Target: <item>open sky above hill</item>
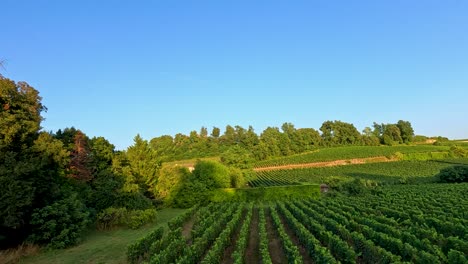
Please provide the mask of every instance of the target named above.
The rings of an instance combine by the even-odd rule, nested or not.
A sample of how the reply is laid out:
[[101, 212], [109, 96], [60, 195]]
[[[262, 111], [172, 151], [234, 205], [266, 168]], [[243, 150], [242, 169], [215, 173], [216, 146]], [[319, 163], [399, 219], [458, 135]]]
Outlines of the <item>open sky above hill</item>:
[[280, 126], [284, 122], [291, 122], [298, 127], [312, 127], [318, 129], [325, 120], [339, 120], [354, 123], [360, 131], [374, 121], [386, 123], [402, 119], [411, 121], [417, 134], [447, 136], [451, 138], [467, 138], [468, 64], [468, 2], [456, 0], [438, 1], [134, 1], [32, 1], [4, 0], [0, 6], [2, 17], [0, 49], [0, 59], [6, 60], [2, 74], [17, 81], [24, 80], [39, 90], [48, 109], [43, 127], [48, 131], [75, 125], [90, 136], [105, 136], [120, 149], [126, 148], [138, 132], [146, 139], [165, 134], [188, 133], [203, 126], [223, 128], [226, 124], [247, 126], [252, 124], [258, 133], [268, 126]]

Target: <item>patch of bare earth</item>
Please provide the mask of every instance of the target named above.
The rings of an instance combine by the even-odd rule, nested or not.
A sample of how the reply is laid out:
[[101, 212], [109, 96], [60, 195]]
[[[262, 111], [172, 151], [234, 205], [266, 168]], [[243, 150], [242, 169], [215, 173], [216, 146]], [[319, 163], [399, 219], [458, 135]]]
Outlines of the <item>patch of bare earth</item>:
[[306, 249], [299, 240], [297, 236], [295, 235], [294, 231], [290, 228], [285, 220], [282, 215], [280, 215], [280, 219], [283, 225], [284, 229], [292, 241], [298, 248], [301, 255], [303, 259], [303, 263], [307, 264], [308, 263], [314, 263], [314, 262], [310, 256]]
[[258, 208], [253, 208], [252, 218], [249, 230], [249, 237], [247, 247], [245, 254], [245, 263], [261, 263], [261, 260], [259, 246], [259, 217]]
[[182, 230], [182, 236], [187, 240], [187, 244], [190, 245], [192, 243], [192, 239], [191, 232], [193, 228], [196, 218], [196, 216], [192, 216], [188, 221], [184, 223]]
[[269, 213], [265, 213], [266, 223], [266, 227], [268, 240], [269, 242], [268, 247], [270, 254], [271, 259], [274, 264], [276, 264], [287, 263], [287, 259], [282, 248], [281, 242], [278, 236], [277, 230], [276, 229], [273, 224], [271, 217]]
[[232, 255], [234, 252], [236, 248], [237, 241], [239, 237], [242, 226], [246, 216], [247, 212], [248, 211], [244, 210], [241, 222], [238, 225], [235, 231], [233, 236], [231, 236], [231, 240], [230, 244], [224, 251], [221, 263], [226, 264], [230, 264], [234, 263], [234, 260]]
[[342, 166], [356, 164], [374, 163], [385, 162], [397, 161], [397, 158], [388, 158], [384, 156], [380, 156], [378, 157], [363, 158], [355, 159], [336, 160], [332, 161], [318, 162], [309, 163], [293, 164], [274, 166], [255, 168], [254, 167], [254, 171], [263, 171], [282, 170], [293, 169], [304, 168], [325, 167]]

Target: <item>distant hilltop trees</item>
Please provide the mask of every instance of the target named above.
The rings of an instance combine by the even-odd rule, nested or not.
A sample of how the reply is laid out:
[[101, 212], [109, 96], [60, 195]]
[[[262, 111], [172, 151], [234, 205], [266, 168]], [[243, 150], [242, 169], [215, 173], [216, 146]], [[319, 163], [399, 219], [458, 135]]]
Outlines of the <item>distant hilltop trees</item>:
[[360, 133], [353, 124], [340, 121], [325, 121], [319, 130], [312, 128], [304, 128], [296, 129], [293, 123], [285, 123], [280, 127], [268, 127], [258, 135], [250, 125], [247, 129], [238, 125], [234, 126], [227, 125], [222, 135], [219, 127], [213, 127], [210, 134], [205, 126], [198, 131], [191, 131], [189, 135], [179, 133], [174, 136], [165, 135], [151, 139], [148, 143], [164, 161], [172, 160], [211, 156], [217, 156], [224, 153], [229, 156], [230, 152], [234, 152], [238, 155], [245, 155], [255, 160], [263, 160], [273, 157], [290, 155], [310, 151], [318, 147], [324, 147], [354, 145], [366, 145], [373, 146], [382, 144], [387, 145], [403, 144], [413, 142], [414, 136], [414, 131], [409, 121], [400, 120], [394, 124], [379, 124], [374, 122], [373, 128], [367, 127]]

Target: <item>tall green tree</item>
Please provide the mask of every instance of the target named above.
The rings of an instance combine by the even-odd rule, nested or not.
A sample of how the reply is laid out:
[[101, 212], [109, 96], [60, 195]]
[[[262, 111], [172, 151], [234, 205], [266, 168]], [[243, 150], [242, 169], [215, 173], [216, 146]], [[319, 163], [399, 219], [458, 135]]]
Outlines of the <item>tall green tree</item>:
[[127, 178], [130, 189], [136, 191], [135, 187], [138, 186], [138, 190], [144, 192], [147, 196], [151, 196], [155, 191], [156, 185], [158, 181], [158, 172], [161, 166], [161, 162], [156, 153], [150, 146], [148, 142], [139, 135], [134, 137], [134, 144], [128, 148], [125, 154], [128, 164], [126, 170], [124, 170], [124, 174]]
[[361, 135], [357, 129], [355, 128], [353, 124], [339, 121], [327, 121], [322, 124], [320, 129], [324, 143], [331, 146], [336, 145], [356, 145], [361, 144]]
[[403, 143], [408, 143], [413, 141], [414, 133], [414, 131], [410, 122], [408, 121], [399, 120], [396, 125], [399, 129], [400, 130], [401, 136]]

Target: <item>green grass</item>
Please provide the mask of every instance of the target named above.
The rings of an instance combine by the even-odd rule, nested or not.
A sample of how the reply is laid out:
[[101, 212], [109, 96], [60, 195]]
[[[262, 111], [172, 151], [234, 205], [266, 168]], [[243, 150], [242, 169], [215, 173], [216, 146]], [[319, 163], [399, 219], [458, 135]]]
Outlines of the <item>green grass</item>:
[[264, 171], [256, 172], [256, 178], [249, 179], [249, 185], [255, 187], [308, 183], [318, 184], [327, 182], [333, 178], [337, 178], [343, 180], [348, 180], [357, 177], [385, 183], [395, 183], [406, 177], [412, 183], [426, 183], [434, 181], [434, 176], [443, 168], [458, 164], [468, 164], [468, 158], [461, 159], [450, 159], [422, 161], [401, 161], [381, 163], [371, 163], [332, 167], [312, 168], [307, 168], [284, 170]]
[[61, 263], [68, 263], [72, 264], [79, 263], [126, 263], [126, 258], [127, 246], [131, 243], [146, 235], [149, 232], [162, 225], [164, 225], [171, 219], [181, 214], [186, 209], [162, 209], [158, 214], [156, 223], [141, 228], [137, 230], [125, 229], [120, 229], [109, 231], [94, 231], [87, 234], [81, 244], [67, 249], [59, 250], [43, 251], [36, 255], [22, 259], [19, 263], [42, 263], [46, 264]]
[[397, 146], [355, 146], [335, 147], [318, 149], [311, 152], [273, 159], [258, 162], [254, 164], [254, 167], [262, 167], [275, 166], [306, 163], [328, 161], [341, 160], [346, 159], [365, 158], [383, 156], [389, 157], [398, 152], [405, 154], [418, 153], [448, 151], [451, 147], [447, 146], [421, 145], [399, 145]]

